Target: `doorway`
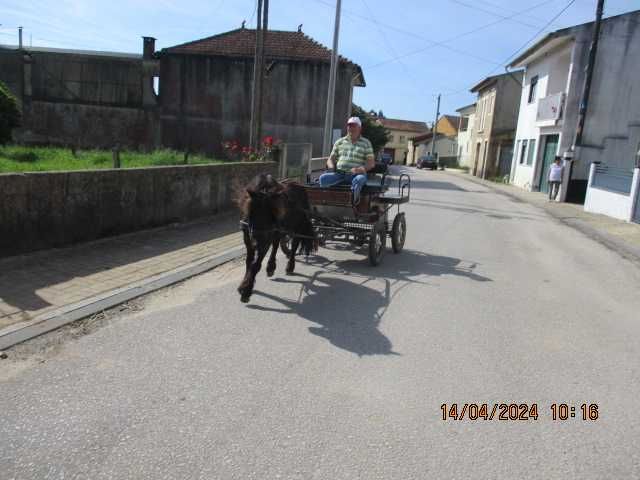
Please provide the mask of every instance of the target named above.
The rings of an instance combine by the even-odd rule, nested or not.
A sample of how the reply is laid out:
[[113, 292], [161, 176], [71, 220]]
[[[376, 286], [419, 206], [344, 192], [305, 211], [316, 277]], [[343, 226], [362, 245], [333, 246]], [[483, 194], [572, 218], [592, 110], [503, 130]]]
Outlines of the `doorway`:
[[539, 183], [541, 192], [548, 193], [549, 189], [548, 176], [548, 172], [549, 168], [554, 161], [556, 155], [558, 150], [559, 137], [558, 133], [553, 135], [548, 135], [544, 136], [545, 140], [543, 153], [541, 163], [541, 167], [539, 171]]

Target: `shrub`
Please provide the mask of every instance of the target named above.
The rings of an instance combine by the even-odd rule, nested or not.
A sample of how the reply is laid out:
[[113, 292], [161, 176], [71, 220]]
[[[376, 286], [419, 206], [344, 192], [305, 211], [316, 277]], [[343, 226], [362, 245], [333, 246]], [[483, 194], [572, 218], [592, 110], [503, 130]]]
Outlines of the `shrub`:
[[17, 101], [6, 86], [0, 81], [0, 145], [4, 145], [12, 140], [12, 130], [15, 128], [20, 126], [21, 120], [21, 116]]

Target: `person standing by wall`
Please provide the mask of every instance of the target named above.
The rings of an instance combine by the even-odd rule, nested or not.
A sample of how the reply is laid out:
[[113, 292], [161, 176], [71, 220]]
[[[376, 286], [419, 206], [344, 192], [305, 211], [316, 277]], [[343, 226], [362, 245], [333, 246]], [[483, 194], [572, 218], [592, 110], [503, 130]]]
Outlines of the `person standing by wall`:
[[549, 201], [555, 201], [558, 194], [563, 177], [564, 173], [564, 167], [561, 163], [562, 159], [560, 156], [556, 156], [554, 163], [550, 166], [549, 171], [548, 181], [549, 185]]

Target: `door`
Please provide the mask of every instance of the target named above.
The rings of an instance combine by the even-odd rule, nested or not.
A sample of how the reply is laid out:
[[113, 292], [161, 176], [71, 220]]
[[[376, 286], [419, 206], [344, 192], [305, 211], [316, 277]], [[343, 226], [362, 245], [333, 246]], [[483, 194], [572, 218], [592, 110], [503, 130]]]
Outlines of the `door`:
[[513, 155], [513, 142], [508, 144], [504, 144], [500, 147], [498, 172], [500, 177], [510, 174]]
[[481, 143], [477, 143], [476, 147], [474, 164], [473, 169], [472, 175], [476, 176], [479, 159], [480, 152], [481, 148]]
[[540, 181], [539, 183], [541, 192], [548, 193], [549, 189], [548, 179], [549, 169], [554, 160], [557, 153], [558, 145], [559, 135], [555, 134], [556, 135], [549, 135], [545, 136], [545, 144], [540, 173]]

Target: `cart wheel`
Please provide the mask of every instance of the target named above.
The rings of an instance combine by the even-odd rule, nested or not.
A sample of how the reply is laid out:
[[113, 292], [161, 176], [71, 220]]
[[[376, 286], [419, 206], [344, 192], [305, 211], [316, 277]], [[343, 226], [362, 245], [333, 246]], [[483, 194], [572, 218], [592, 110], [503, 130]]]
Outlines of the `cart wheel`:
[[369, 250], [368, 255], [369, 261], [372, 266], [376, 266], [380, 264], [386, 248], [386, 237], [387, 239], [386, 227], [384, 223], [376, 225], [372, 233], [369, 242]]
[[287, 235], [286, 235], [281, 238], [280, 243], [280, 247], [283, 253], [285, 254], [287, 258], [289, 258], [291, 251], [291, 237]]
[[394, 253], [400, 253], [403, 249], [406, 237], [406, 222], [404, 213], [400, 213], [395, 217], [392, 228], [391, 236], [392, 244], [392, 248]]

